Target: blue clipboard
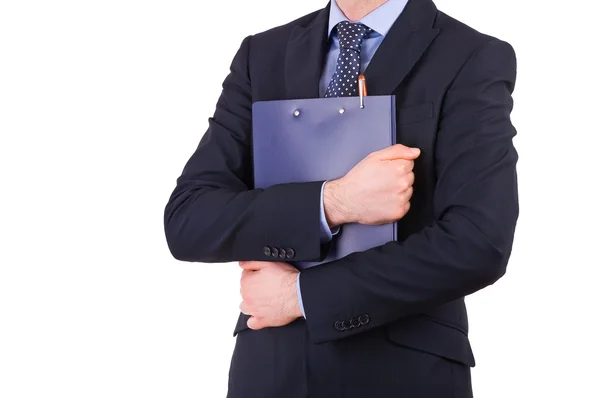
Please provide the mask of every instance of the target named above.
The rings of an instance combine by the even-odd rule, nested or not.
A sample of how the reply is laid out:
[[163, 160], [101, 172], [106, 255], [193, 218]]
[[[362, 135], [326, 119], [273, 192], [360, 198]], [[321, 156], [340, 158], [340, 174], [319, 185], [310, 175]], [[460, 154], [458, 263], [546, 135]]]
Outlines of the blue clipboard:
[[[364, 108], [360, 108], [359, 97], [323, 98], [257, 102], [253, 105], [253, 159], [255, 188], [267, 188], [275, 184], [332, 180], [343, 176], [370, 153], [396, 144], [396, 109], [394, 96], [364, 96]], [[298, 268], [306, 268], [342, 258], [354, 252], [363, 251], [396, 240], [396, 223], [377, 226], [370, 226], [358, 224], [345, 224], [334, 238], [329, 255], [324, 261], [298, 264]]]

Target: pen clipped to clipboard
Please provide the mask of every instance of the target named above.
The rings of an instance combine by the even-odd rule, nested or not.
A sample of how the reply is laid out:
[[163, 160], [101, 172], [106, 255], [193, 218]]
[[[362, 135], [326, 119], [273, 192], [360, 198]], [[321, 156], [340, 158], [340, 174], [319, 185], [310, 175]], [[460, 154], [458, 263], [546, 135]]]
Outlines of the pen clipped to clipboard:
[[364, 104], [364, 97], [368, 96], [367, 91], [366, 80], [365, 75], [361, 74], [358, 79], [358, 89], [360, 101], [360, 109], [364, 109], [365, 105]]

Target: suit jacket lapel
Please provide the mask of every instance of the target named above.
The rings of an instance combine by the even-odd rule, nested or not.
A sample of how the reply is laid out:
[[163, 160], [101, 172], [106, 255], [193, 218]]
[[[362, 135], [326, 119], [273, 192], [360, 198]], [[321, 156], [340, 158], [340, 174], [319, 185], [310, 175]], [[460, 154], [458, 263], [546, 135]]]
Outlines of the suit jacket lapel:
[[328, 48], [328, 36], [329, 10], [330, 4], [325, 9], [321, 10], [312, 21], [306, 27], [296, 26], [292, 32], [288, 45], [285, 63], [286, 96], [288, 99], [311, 98], [319, 98], [319, 82], [323, 70], [326, 52]]
[[437, 11], [436, 7], [431, 0], [409, 0], [405, 9], [390, 30], [376, 52], [365, 73], [369, 95], [391, 95], [411, 70], [440, 31], [432, 27]]

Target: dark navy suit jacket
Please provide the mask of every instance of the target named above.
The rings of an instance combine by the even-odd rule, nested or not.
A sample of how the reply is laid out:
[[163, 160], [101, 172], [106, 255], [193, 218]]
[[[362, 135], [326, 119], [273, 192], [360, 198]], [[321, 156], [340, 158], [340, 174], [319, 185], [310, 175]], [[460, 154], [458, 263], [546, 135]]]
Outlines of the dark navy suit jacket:
[[[414, 192], [410, 211], [398, 224], [398, 241], [303, 271], [300, 281], [306, 317], [287, 326], [257, 332], [246, 329], [247, 316], [241, 315], [234, 333], [239, 334], [230, 375], [230, 397], [293, 397], [298, 396], [359, 397], [416, 396], [436, 396], [452, 388], [456, 397], [469, 396], [468, 368], [475, 365], [469, 342], [464, 297], [497, 281], [506, 272], [518, 213], [516, 166], [517, 155], [512, 142], [515, 132], [510, 120], [516, 71], [515, 53], [509, 44], [476, 31], [438, 11], [430, 0], [411, 0], [386, 37], [365, 72], [370, 95], [397, 95], [397, 142], [421, 149], [422, 155], [416, 160]], [[246, 38], [234, 59], [208, 129], [177, 182], [164, 214], [167, 241], [173, 255], [182, 261], [227, 262], [242, 260], [280, 261], [282, 252], [289, 261], [310, 261], [322, 259], [328, 250], [319, 240], [321, 181], [277, 185], [264, 190], [252, 188], [251, 107], [257, 101], [318, 97], [320, 77], [327, 48], [328, 7], [286, 25]]]

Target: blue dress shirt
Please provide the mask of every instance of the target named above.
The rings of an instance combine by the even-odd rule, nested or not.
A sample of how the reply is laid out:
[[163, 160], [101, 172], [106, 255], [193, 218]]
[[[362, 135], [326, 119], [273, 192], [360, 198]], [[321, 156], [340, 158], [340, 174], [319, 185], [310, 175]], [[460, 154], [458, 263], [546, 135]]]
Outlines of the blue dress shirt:
[[[361, 74], [365, 71], [377, 50], [394, 23], [406, 6], [408, 0], [388, 0], [388, 1], [357, 22], [364, 24], [373, 30], [363, 41], [361, 49]], [[323, 97], [334, 74], [337, 66], [337, 62], [340, 51], [338, 35], [335, 29], [338, 23], [349, 20], [340, 9], [335, 0], [331, 1], [328, 31], [330, 47], [326, 57], [324, 69], [320, 81], [320, 96]], [[327, 243], [337, 231], [331, 231], [328, 225], [324, 211], [323, 196], [324, 183], [321, 192], [321, 211], [320, 215], [321, 225], [321, 243]], [[306, 318], [304, 311], [300, 287], [300, 274], [298, 274], [296, 285], [301, 309], [304, 317]]]

